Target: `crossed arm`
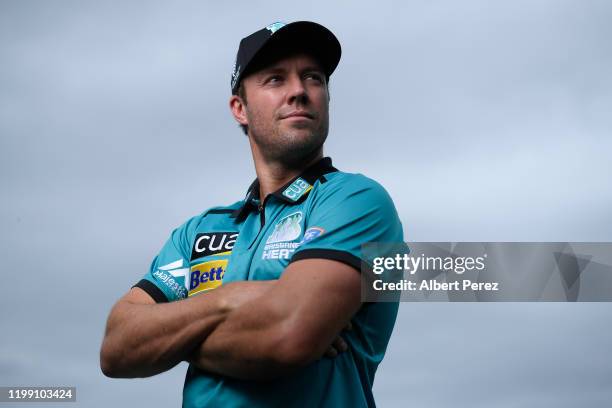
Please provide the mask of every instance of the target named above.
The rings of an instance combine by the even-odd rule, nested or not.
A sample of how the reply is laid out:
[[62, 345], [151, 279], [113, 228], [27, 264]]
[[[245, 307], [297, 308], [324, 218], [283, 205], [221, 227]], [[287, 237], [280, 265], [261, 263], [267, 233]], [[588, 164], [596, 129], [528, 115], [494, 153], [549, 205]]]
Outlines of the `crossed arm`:
[[142, 290], [135, 288], [117, 302], [110, 314], [101, 351], [101, 365], [103, 373], [112, 377], [139, 377], [153, 375], [164, 371], [186, 359], [204, 370], [236, 378], [249, 379], [264, 379], [277, 377], [320, 358], [338, 334], [360, 307], [360, 283], [359, 272], [349, 266], [339, 262], [321, 259], [307, 259], [291, 263], [278, 281], [254, 281], [230, 283], [202, 295], [169, 304], [157, 304]]

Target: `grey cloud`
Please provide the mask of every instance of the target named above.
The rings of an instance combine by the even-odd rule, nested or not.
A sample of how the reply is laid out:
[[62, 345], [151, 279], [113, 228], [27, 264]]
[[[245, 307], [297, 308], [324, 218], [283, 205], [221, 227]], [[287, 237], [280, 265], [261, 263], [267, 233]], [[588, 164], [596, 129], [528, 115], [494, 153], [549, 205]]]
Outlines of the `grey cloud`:
[[[363, 173], [381, 182], [393, 196], [409, 241], [570, 241], [611, 240], [610, 138], [612, 93], [610, 39], [611, 5], [604, 1], [431, 2], [315, 3], [293, 7], [284, 2], [265, 3], [137, 2], [15, 1], [0, 2], [0, 187], [1, 255], [5, 268], [1, 311], [0, 384], [77, 384], [80, 406], [137, 405], [166, 406], [179, 405], [185, 364], [153, 379], [112, 381], [103, 377], [96, 363], [105, 317], [112, 303], [141, 277], [171, 230], [190, 216], [210, 206], [238, 201], [254, 175], [248, 145], [227, 110], [230, 72], [239, 38], [275, 20], [315, 19], [331, 28], [343, 42], [343, 59], [331, 82], [332, 122], [327, 151], [340, 169]], [[395, 333], [374, 385], [380, 407], [419, 406], [457, 407], [602, 406], [611, 399], [609, 352], [611, 310], [607, 304], [577, 305], [457, 305], [403, 304]]]

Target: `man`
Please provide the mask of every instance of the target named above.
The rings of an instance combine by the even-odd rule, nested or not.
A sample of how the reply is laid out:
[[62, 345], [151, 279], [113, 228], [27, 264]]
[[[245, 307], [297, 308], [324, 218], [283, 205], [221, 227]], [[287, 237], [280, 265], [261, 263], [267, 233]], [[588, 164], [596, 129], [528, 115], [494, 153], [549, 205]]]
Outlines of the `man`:
[[[329, 78], [339, 62], [341, 50], [338, 40], [327, 28], [312, 22], [297, 22], [289, 24], [275, 23], [241, 40], [231, 80], [230, 110], [249, 138], [257, 177], [248, 190], [246, 198], [231, 205], [209, 209], [175, 229], [143, 279], [115, 304], [110, 314], [101, 351], [101, 370], [110, 377], [144, 377], [165, 371], [182, 361], [190, 361], [183, 393], [184, 407], [374, 406], [372, 387], [375, 371], [384, 354], [396, 318], [397, 303], [360, 303], [361, 244], [374, 241], [403, 242], [402, 228], [391, 199], [379, 184], [361, 175], [339, 172], [323, 154], [322, 148], [328, 133]], [[351, 321], [352, 330], [343, 331]]]

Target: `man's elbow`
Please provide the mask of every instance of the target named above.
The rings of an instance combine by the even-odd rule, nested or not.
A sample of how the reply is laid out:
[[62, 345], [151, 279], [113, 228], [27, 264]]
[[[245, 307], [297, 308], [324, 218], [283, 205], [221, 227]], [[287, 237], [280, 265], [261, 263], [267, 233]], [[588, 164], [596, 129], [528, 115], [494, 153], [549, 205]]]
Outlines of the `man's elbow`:
[[106, 377], [113, 378], [122, 378], [119, 358], [117, 358], [116, 353], [113, 353], [106, 339], [101, 346], [100, 355], [100, 367], [102, 372]]
[[101, 359], [100, 363], [100, 367], [102, 372], [106, 377], [111, 378], [122, 378], [119, 374], [119, 373], [112, 364], [107, 361]]
[[102, 372], [106, 377], [113, 378], [119, 378], [118, 371], [115, 363], [105, 350], [103, 347], [100, 353], [100, 367]]
[[271, 352], [276, 358], [279, 364], [291, 369], [296, 369], [305, 366], [322, 357], [326, 348], [320, 344], [320, 338], [313, 334], [305, 330], [300, 330], [296, 329], [286, 331]]
[[111, 358], [103, 356], [101, 352], [100, 361], [100, 367], [102, 372], [106, 377], [118, 379], [119, 378], [144, 378], [152, 375], [156, 373], [149, 373], [139, 370], [135, 369], [127, 365], [123, 362], [116, 358]]
[[128, 357], [118, 351], [110, 344], [111, 342], [105, 339], [101, 347], [100, 354], [100, 369], [105, 376], [111, 378], [133, 378], [140, 377], [137, 372], [130, 368], [130, 364], [128, 362]]

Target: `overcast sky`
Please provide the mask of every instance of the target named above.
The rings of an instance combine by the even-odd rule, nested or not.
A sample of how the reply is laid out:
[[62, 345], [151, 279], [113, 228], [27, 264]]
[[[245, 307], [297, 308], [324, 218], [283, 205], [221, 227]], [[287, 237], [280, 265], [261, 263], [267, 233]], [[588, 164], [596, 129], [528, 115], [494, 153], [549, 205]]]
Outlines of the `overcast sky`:
[[[608, 1], [491, 1], [259, 2], [50, 1], [0, 0], [0, 253], [3, 265], [0, 305], [0, 385], [76, 385], [79, 407], [136, 406], [163, 407], [180, 405], [185, 364], [149, 380], [110, 380], [99, 372], [98, 353], [106, 317], [112, 303], [140, 279], [172, 229], [208, 207], [240, 200], [254, 175], [248, 144], [228, 110], [230, 75], [239, 39], [275, 21], [315, 20], [333, 30], [343, 46], [343, 57], [331, 80], [331, 125], [326, 151], [341, 170], [363, 173], [385, 185], [396, 203], [408, 241], [612, 241], [612, 114], [612, 4]], [[403, 303], [386, 358], [376, 377], [375, 394], [380, 407], [604, 407], [612, 400], [611, 304], [450, 304]]]

